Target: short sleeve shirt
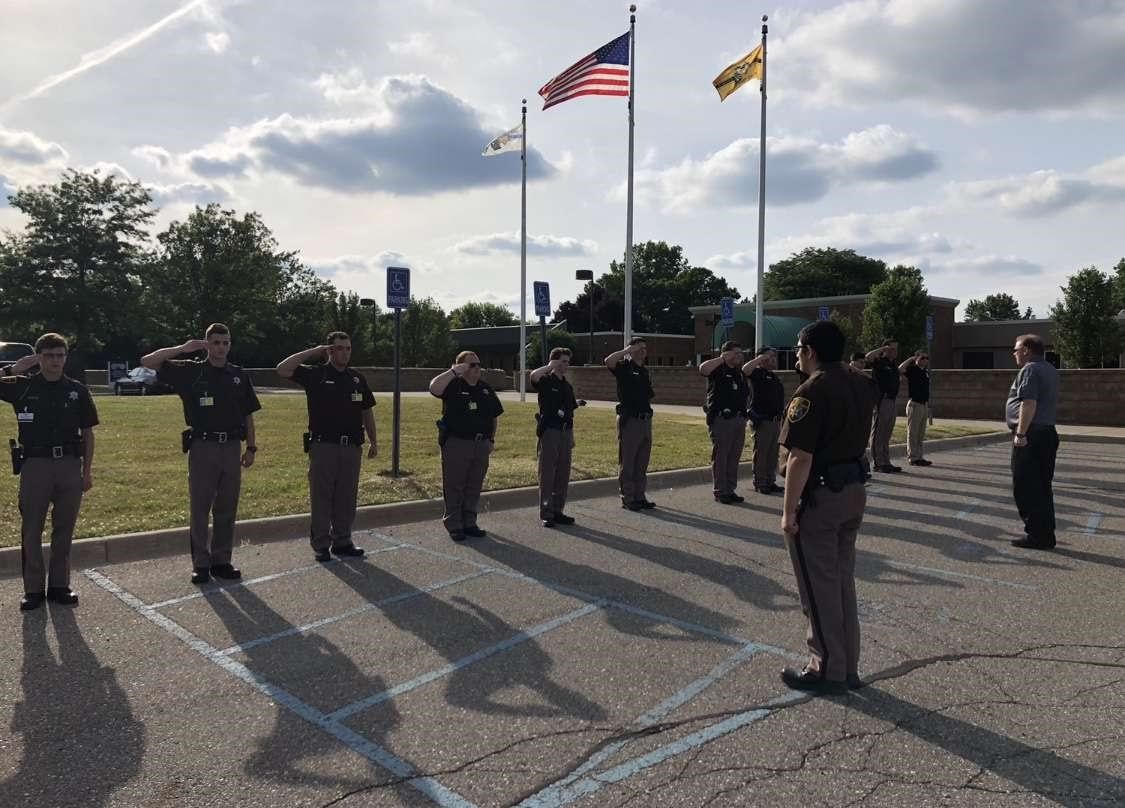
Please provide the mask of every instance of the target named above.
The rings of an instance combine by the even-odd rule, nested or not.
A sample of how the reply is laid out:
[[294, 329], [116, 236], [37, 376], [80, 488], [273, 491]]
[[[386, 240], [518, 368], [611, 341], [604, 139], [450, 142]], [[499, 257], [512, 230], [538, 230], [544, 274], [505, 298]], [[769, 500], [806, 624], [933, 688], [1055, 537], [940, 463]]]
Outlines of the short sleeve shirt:
[[708, 386], [706, 399], [708, 414], [719, 415], [725, 412], [732, 414], [746, 413], [750, 396], [749, 385], [740, 367], [731, 367], [723, 362], [708, 375]]
[[244, 427], [246, 417], [262, 408], [249, 377], [242, 367], [230, 363], [218, 368], [205, 360], [168, 360], [158, 369], [157, 380], [171, 385], [182, 401], [186, 425], [201, 431], [237, 431]]
[[907, 379], [909, 396], [910, 400], [920, 403], [928, 403], [930, 392], [930, 369], [924, 369], [912, 363], [906, 370], [905, 374]]
[[309, 421], [309, 431], [314, 435], [335, 439], [348, 435], [356, 445], [363, 442], [363, 412], [375, 406], [375, 398], [363, 374], [349, 367], [339, 371], [331, 364], [312, 365], [302, 364], [294, 370], [292, 380], [305, 390]]
[[1044, 359], [1036, 359], [1026, 363], [1019, 371], [1010, 391], [1006, 404], [1006, 422], [1011, 427], [1018, 426], [1020, 401], [1033, 400], [1037, 402], [1036, 410], [1032, 422], [1032, 426], [1055, 425], [1056, 421], [1059, 375], [1057, 369]]
[[769, 418], [774, 418], [780, 415], [784, 404], [784, 387], [779, 377], [770, 370], [763, 368], [755, 368], [750, 375], [750, 383], [753, 388], [753, 413], [758, 416]]
[[540, 419], [543, 425], [552, 427], [569, 426], [573, 425], [573, 414], [577, 404], [572, 385], [564, 378], [548, 373], [541, 377], [538, 382], [533, 382], [533, 386], [537, 393]]
[[878, 358], [872, 364], [872, 376], [879, 388], [883, 397], [894, 399], [898, 397], [900, 386], [900, 372], [897, 365], [888, 358]]
[[878, 391], [870, 379], [837, 363], [828, 366], [814, 374], [798, 388], [787, 409], [780, 436], [780, 443], [790, 449], [800, 449], [814, 455], [814, 464], [828, 464], [856, 459], [863, 456]]
[[72, 378], [65, 376], [54, 382], [48, 381], [39, 373], [0, 378], [0, 400], [11, 404], [16, 414], [21, 445], [28, 447], [40, 447], [72, 444], [82, 440], [82, 430], [94, 427], [99, 423], [96, 407], [86, 386]]
[[608, 370], [616, 377], [618, 401], [627, 413], [636, 414], [652, 413], [650, 402], [654, 394], [648, 369], [644, 365], [640, 365], [630, 361], [621, 361]]
[[441, 397], [443, 404], [443, 419], [449, 432], [457, 436], [470, 437], [477, 434], [493, 436], [494, 419], [503, 413], [502, 405], [494, 390], [487, 383], [480, 381], [474, 385], [470, 385], [462, 378], [456, 378], [449, 383]]

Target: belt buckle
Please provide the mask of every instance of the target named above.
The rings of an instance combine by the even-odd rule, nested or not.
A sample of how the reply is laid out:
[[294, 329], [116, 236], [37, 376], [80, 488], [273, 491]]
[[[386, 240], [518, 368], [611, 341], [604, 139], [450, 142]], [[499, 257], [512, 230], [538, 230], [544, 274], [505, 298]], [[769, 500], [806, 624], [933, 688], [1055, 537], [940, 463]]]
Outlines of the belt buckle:
[[344, 446], [348, 446], [350, 443], [350, 437], [346, 435], [342, 435], [340, 438], [340, 445]]
[[219, 432], [214, 434], [216, 435], [218, 443], [223, 444], [227, 442], [228, 438], [228, 432]]
[[52, 459], [62, 459], [64, 452], [64, 446], [52, 446], [51, 449], [51, 455]]
[[486, 436], [482, 433], [476, 433], [474, 437], [474, 441], [479, 441], [484, 440]]

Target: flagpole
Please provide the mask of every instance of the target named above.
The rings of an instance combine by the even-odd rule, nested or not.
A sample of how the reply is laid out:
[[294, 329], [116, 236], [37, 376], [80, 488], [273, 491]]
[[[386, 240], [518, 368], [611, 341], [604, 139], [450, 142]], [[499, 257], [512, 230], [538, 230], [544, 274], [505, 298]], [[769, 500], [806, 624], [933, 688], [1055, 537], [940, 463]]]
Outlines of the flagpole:
[[768, 27], [766, 23], [768, 19], [767, 15], [762, 15], [762, 30], [761, 51], [762, 65], [760, 87], [761, 96], [759, 190], [757, 269], [757, 284], [755, 314], [755, 353], [763, 347], [763, 336], [765, 331], [763, 290], [764, 262], [765, 195], [766, 185], [766, 101], [767, 97], [766, 82], [766, 46]]
[[628, 156], [626, 241], [624, 295], [624, 319], [623, 326], [624, 346], [627, 347], [632, 335], [633, 226], [634, 123], [635, 89], [635, 18], [636, 4], [629, 6], [630, 16], [630, 71], [628, 113]]
[[521, 124], [521, 162], [522, 170], [521, 193], [521, 241], [520, 312], [520, 356], [519, 360], [520, 376], [519, 388], [521, 403], [526, 401], [526, 321], [526, 277], [527, 235], [527, 197], [526, 193], [527, 175], [527, 100], [523, 98]]

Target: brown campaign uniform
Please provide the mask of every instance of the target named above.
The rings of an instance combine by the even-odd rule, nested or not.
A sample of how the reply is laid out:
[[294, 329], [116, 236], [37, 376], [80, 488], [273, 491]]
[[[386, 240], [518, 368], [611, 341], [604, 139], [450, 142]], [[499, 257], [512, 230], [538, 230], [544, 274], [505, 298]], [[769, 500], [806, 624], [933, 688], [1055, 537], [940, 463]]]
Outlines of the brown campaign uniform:
[[444, 508], [443, 523], [449, 533], [454, 535], [477, 527], [477, 510], [495, 436], [496, 418], [503, 413], [503, 407], [494, 390], [482, 380], [471, 386], [462, 378], [455, 378], [449, 384], [441, 397], [443, 402], [442, 427], [438, 432], [441, 444]]
[[[234, 542], [234, 529], [240, 492], [241, 472], [241, 442], [245, 437], [245, 418], [261, 408], [249, 377], [241, 367], [230, 363], [218, 368], [204, 360], [167, 360], [158, 370], [158, 379], [172, 386], [181, 399], [186, 422], [192, 431], [188, 458], [188, 476], [190, 507], [190, 540], [193, 567], [198, 569], [230, 564]], [[209, 536], [208, 523], [213, 517], [213, 534]]]
[[[92, 398], [84, 385], [66, 375], [53, 383], [37, 374], [0, 377], [0, 400], [11, 403], [17, 415], [20, 442], [25, 458], [20, 475], [19, 498], [22, 540], [21, 560], [25, 593], [44, 593], [44, 582], [50, 589], [70, 589], [69, 555], [83, 493], [83, 430], [98, 425], [98, 417]], [[41, 541], [48, 511], [52, 512], [52, 532], [49, 573], [45, 571]]]
[[707, 425], [712, 444], [712, 460], [713, 492], [716, 497], [734, 494], [738, 479], [738, 469], [745, 443], [748, 404], [750, 395], [749, 385], [740, 367], [731, 367], [724, 362], [709, 374], [705, 408]]
[[617, 426], [619, 449], [619, 488], [622, 501], [627, 504], [645, 501], [647, 482], [647, 468], [650, 460], [652, 441], [652, 409], [650, 403], [654, 393], [647, 367], [630, 361], [621, 361], [614, 367], [609, 369], [616, 379], [618, 401], [617, 412]]
[[309, 480], [311, 520], [310, 543], [316, 552], [353, 545], [351, 535], [356, 513], [364, 434], [363, 413], [375, 406], [375, 399], [364, 376], [351, 368], [338, 370], [330, 363], [319, 365], [298, 365], [291, 379], [305, 390], [309, 420], [308, 425]]
[[537, 416], [537, 446], [540, 504], [540, 520], [550, 520], [564, 511], [571, 471], [572, 455], [574, 445], [573, 424], [573, 415], [577, 405], [572, 385], [564, 378], [548, 373], [533, 384], [538, 396], [539, 412]]
[[780, 440], [789, 450], [801, 449], [814, 455], [808, 484], [802, 494], [798, 518], [798, 533], [786, 538], [799, 589], [802, 609], [808, 619], [807, 640], [811, 655], [810, 668], [829, 681], [844, 682], [849, 674], [858, 674], [860, 639], [854, 575], [856, 537], [861, 524], [866, 500], [862, 462], [868, 428], [878, 392], [869, 379], [837, 362], [823, 367], [799, 387], [789, 405]]
[[774, 372], [764, 368], [755, 368], [749, 377], [753, 392], [750, 418], [753, 429], [753, 448], [754, 486], [758, 489], [769, 489], [775, 487], [779, 460], [779, 444], [780, 420], [784, 404], [784, 388], [780, 379]]

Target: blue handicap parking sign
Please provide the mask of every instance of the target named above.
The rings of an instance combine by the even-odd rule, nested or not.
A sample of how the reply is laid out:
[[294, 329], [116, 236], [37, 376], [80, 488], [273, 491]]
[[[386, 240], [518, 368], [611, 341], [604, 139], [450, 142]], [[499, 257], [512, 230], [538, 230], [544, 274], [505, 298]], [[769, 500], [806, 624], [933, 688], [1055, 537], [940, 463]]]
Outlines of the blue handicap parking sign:
[[818, 310], [818, 317], [820, 321], [825, 321], [829, 320], [830, 315], [828, 306], [820, 306]]
[[549, 290], [549, 285], [547, 282], [535, 281], [533, 285], [535, 312], [536, 316], [545, 317], [551, 316], [551, 310]]
[[728, 328], [732, 327], [735, 321], [734, 304], [734, 299], [730, 297], [725, 297], [720, 300], [721, 316], [721, 325]]
[[399, 309], [408, 308], [410, 303], [410, 269], [403, 267], [387, 267], [387, 307], [391, 309]]

